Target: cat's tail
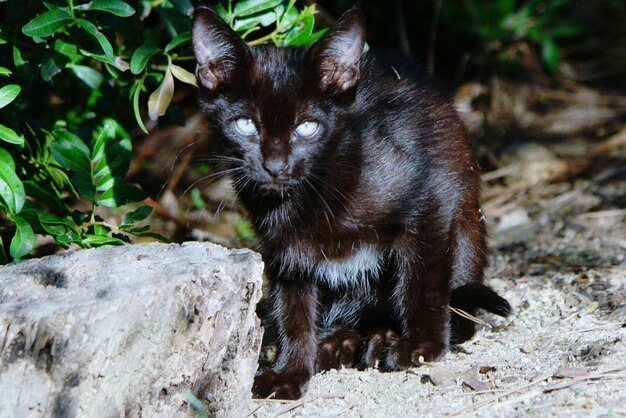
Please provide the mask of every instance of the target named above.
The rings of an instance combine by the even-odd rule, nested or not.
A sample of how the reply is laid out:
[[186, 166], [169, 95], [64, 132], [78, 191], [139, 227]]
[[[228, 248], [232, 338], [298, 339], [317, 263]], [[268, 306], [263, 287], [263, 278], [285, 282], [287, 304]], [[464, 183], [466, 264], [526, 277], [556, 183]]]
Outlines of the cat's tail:
[[450, 302], [450, 306], [467, 311], [474, 311], [477, 307], [500, 316], [506, 317], [512, 312], [512, 308], [507, 300], [500, 296], [491, 288], [481, 283], [468, 283], [453, 290]]
[[[453, 290], [451, 295], [450, 306], [464, 311], [475, 316], [479, 308], [483, 309], [494, 314], [505, 317], [511, 314], [512, 310], [511, 306], [507, 300], [500, 296], [492, 288], [480, 283], [468, 283]], [[450, 343], [455, 344], [460, 343], [469, 339], [475, 334], [475, 323], [469, 319], [462, 317], [453, 311], [451, 318], [451, 324]]]

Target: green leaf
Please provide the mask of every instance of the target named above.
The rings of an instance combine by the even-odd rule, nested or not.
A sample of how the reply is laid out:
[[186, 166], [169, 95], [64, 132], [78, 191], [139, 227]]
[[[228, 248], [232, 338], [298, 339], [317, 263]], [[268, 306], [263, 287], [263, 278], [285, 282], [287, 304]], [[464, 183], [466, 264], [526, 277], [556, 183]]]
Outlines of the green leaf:
[[96, 91], [104, 80], [103, 75], [99, 72], [90, 67], [81, 65], [77, 65], [73, 64], [75, 65], [68, 66], [75, 75], [92, 89]]
[[177, 79], [183, 82], [197, 87], [196, 78], [194, 74], [186, 70], [185, 69], [174, 64], [173, 63], [170, 67], [173, 76]]
[[88, 10], [99, 10], [108, 12], [121, 17], [127, 17], [131, 16], [135, 14], [135, 10], [131, 6], [124, 2], [120, 0], [93, 0]]
[[13, 46], [13, 60], [15, 67], [19, 67], [27, 63], [27, 61], [23, 58], [20, 50], [15, 46]]
[[148, 196], [146, 192], [134, 186], [128, 185], [116, 185], [103, 193], [97, 200], [97, 204], [107, 207], [118, 207], [129, 203], [141, 201], [147, 198]]
[[542, 41], [541, 47], [541, 56], [549, 71], [552, 72], [556, 70], [559, 64], [560, 60], [560, 56], [558, 48], [552, 38], [547, 38]]
[[116, 126], [116, 122], [111, 119], [107, 119], [102, 127], [97, 132], [97, 136], [93, 142], [92, 145], [91, 159], [95, 162], [100, 160], [104, 156], [105, 152], [105, 146], [108, 140], [115, 137]]
[[148, 225], [144, 225], [146, 226], [137, 227], [128, 229], [127, 232], [134, 234], [144, 233], [150, 229], [150, 226]]
[[6, 264], [9, 262], [3, 242], [0, 239], [0, 265], [5, 264]]
[[25, 142], [23, 135], [18, 135], [15, 131], [10, 128], [0, 124], [0, 138], [6, 142], [22, 146]]
[[174, 91], [174, 81], [169, 65], [165, 72], [162, 82], [158, 88], [150, 95], [148, 103], [148, 109], [150, 120], [156, 120], [160, 116], [164, 115], [173, 97]]
[[32, 37], [46, 37], [53, 34], [62, 28], [71, 21], [71, 16], [66, 12], [60, 9], [53, 9], [41, 14], [22, 27], [22, 32], [26, 35]]
[[12, 71], [7, 68], [3, 67], [0, 67], [0, 76], [10, 76], [12, 73]]
[[[56, 213], [62, 214], [67, 210], [60, 197], [56, 192], [54, 187], [44, 182], [39, 182], [31, 179], [23, 182], [25, 189], [27, 195], [35, 199], [39, 204]], [[65, 173], [62, 174], [66, 177]]]
[[126, 175], [129, 167], [132, 154], [132, 145], [129, 139], [125, 138], [114, 144], [111, 140], [111, 144], [108, 148], [100, 161], [93, 161], [97, 163], [94, 175], [95, 183], [98, 191], [102, 191], [106, 190], [117, 183], [121, 183]]
[[93, 231], [94, 235], [99, 236], [107, 236], [111, 231], [112, 230], [108, 227], [104, 225], [94, 225], [93, 227]]
[[49, 144], [49, 148], [55, 160], [63, 167], [72, 171], [76, 174], [84, 178], [90, 178], [89, 149], [81, 139], [75, 135], [63, 129], [54, 129], [53, 134], [57, 141]]
[[65, 56], [55, 53], [47, 54], [47, 58], [43, 63], [41, 69], [41, 76], [44, 81], [49, 81], [63, 70], [69, 62], [69, 58]]
[[198, 188], [197, 187], [193, 187], [190, 193], [190, 195], [192, 202], [195, 207], [196, 208], [201, 210], [204, 209], [207, 204]]
[[75, 197], [79, 197], [77, 193], [68, 177], [67, 173], [60, 168], [53, 165], [48, 165], [46, 168], [54, 185], [59, 189], [63, 190], [67, 188]]
[[15, 164], [12, 156], [8, 151], [3, 148], [0, 148], [0, 162], [2, 162], [9, 166], [14, 172], [15, 170]]
[[230, 22], [231, 17], [225, 7], [220, 3], [218, 3], [214, 8], [215, 12], [226, 22]]
[[[308, 44], [313, 44], [327, 32], [329, 28], [324, 28], [320, 30], [312, 33], [308, 40]], [[369, 48], [368, 44], [366, 43], [365, 42], [364, 49], [364, 53], [365, 51], [366, 53]]]
[[10, 213], [16, 214], [20, 212], [25, 202], [25, 192], [23, 183], [16, 174], [13, 166], [4, 162], [0, 161], [0, 199], [4, 202]]
[[236, 3], [233, 13], [235, 17], [249, 16], [250, 15], [273, 8], [277, 6], [282, 3], [282, 0], [243, 0]]
[[562, 23], [558, 25], [551, 29], [550, 33], [553, 38], [569, 38], [574, 37], [581, 34], [585, 29], [583, 25], [576, 23], [571, 22], [567, 23]]
[[159, 52], [161, 49], [152, 44], [146, 43], [137, 48], [132, 55], [130, 65], [131, 73], [138, 74], [142, 72], [146, 66], [150, 58]]
[[96, 189], [91, 179], [87, 176], [76, 173], [71, 178], [73, 187], [74, 185], [79, 193], [92, 202], [96, 203]]
[[53, 214], [45, 214], [37, 211], [37, 215], [40, 223], [43, 229], [48, 233], [54, 236], [61, 235], [74, 230], [74, 225], [66, 218], [62, 218]]
[[133, 108], [135, 118], [138, 125], [147, 136], [148, 132], [142, 120], [140, 111], [139, 106], [139, 100], [140, 94], [143, 88], [144, 80], [145, 82], [145, 77], [141, 77], [140, 79], [136, 81], [133, 87], [134, 90], [132, 94]]
[[164, 51], [167, 53], [179, 45], [191, 39], [191, 33], [188, 31], [184, 32], [182, 32], [177, 35], [165, 46]]
[[294, 7], [294, 1], [290, 1], [288, 5], [286, 11], [285, 9], [280, 18], [279, 25], [283, 28], [288, 28], [298, 19], [299, 15], [298, 11], [296, 7]]
[[237, 19], [232, 27], [236, 31], [244, 31], [259, 25], [266, 27], [270, 25], [276, 21], [276, 13], [272, 10], [265, 13], [241, 19]]
[[310, 39], [311, 39], [313, 28], [315, 21], [314, 16], [308, 16], [302, 21], [295, 25], [288, 33], [286, 38], [284, 42], [284, 46], [302, 46], [311, 43]]
[[239, 239], [244, 240], [252, 240], [256, 237], [253, 229], [250, 223], [246, 219], [240, 218], [236, 223], [237, 235]]
[[122, 240], [118, 238], [106, 236], [98, 235], [90, 235], [82, 239], [82, 243], [92, 246], [115, 245], [125, 245], [126, 243]]
[[21, 86], [14, 84], [3, 86], [0, 90], [0, 108], [4, 107], [10, 103], [17, 97], [21, 90]]
[[121, 224], [119, 228], [124, 228], [130, 226], [132, 226], [135, 222], [143, 220], [151, 214], [152, 210], [151, 206], [142, 206], [135, 210], [125, 215]]
[[102, 192], [107, 190], [117, 185], [124, 184], [125, 182], [123, 178], [113, 176], [110, 171], [99, 177], [96, 186], [96, 191]]
[[100, 45], [105, 54], [109, 59], [111, 64], [115, 66], [115, 55], [113, 51], [113, 47], [108, 40], [98, 29], [94, 24], [86, 20], [82, 19], [76, 19], [76, 21], [82, 28], [96, 39]]
[[9, 219], [16, 224], [16, 232], [11, 242], [9, 251], [11, 255], [15, 260], [19, 260], [26, 255], [29, 254], [34, 247], [35, 243], [35, 235], [29, 223], [21, 217], [17, 216], [10, 216]]
[[[62, 235], [58, 235], [54, 237], [56, 242], [61, 246], [65, 248], [68, 248], [73, 242], [78, 241], [79, 237], [77, 233], [73, 232], [74, 233], [70, 233]], [[78, 244], [81, 248], [85, 248], [79, 244]]]
[[70, 59], [75, 58], [78, 52], [78, 49], [76, 45], [62, 40], [61, 39], [57, 39], [54, 44], [54, 50]]

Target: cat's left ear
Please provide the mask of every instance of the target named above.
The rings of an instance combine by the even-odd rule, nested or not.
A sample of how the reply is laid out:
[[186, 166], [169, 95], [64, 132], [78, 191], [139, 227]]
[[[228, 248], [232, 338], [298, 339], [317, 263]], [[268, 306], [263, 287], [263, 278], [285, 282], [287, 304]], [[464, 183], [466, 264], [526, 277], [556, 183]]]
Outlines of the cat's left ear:
[[331, 29], [322, 36], [313, 46], [310, 53], [319, 75], [320, 87], [324, 90], [329, 88], [341, 93], [349, 90], [356, 85], [359, 77], [359, 62], [364, 46], [366, 33], [364, 16], [360, 9], [353, 8], [342, 15]]

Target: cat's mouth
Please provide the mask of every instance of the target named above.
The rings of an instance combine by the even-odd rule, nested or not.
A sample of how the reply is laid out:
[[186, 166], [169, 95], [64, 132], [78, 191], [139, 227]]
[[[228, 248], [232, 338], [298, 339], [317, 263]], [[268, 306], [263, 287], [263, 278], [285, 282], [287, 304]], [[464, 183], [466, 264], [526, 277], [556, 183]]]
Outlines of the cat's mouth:
[[293, 186], [287, 183], [275, 181], [270, 181], [272, 182], [267, 182], [260, 184], [260, 189], [270, 194], [280, 194], [282, 195], [289, 192]]

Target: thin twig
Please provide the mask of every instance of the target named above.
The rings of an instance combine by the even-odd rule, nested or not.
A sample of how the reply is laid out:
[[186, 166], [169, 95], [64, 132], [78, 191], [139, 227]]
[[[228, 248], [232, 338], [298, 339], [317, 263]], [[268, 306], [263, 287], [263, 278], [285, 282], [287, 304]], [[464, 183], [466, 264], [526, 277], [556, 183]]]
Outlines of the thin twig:
[[298, 400], [290, 403], [284, 406], [274, 413], [273, 417], [277, 417], [283, 414], [299, 407], [303, 405], [308, 400], [306, 396]]
[[623, 327], [624, 323], [619, 322], [617, 323], [612, 323], [594, 327], [581, 330], [578, 330], [560, 333], [551, 334], [547, 335], [539, 336], [541, 338], [552, 338], [559, 337], [567, 335], [583, 333], [611, 327]]
[[575, 378], [569, 381], [564, 382], [549, 386], [543, 389], [543, 392], [546, 393], [562, 389], [567, 388], [576, 384], [583, 381], [605, 379], [626, 379], [626, 374], [614, 374], [626, 370], [626, 366], [622, 366], [617, 368], [588, 375]]
[[500, 394], [496, 395], [475, 403], [465, 408], [456, 411], [451, 413], [445, 414], [447, 416], [456, 416], [470, 412], [475, 410], [490, 403], [495, 402], [502, 398], [514, 393], [521, 391], [538, 384], [552, 377], [553, 373], [552, 372], [548, 373], [545, 373], [533, 381], [521, 386], [507, 390]]
[[462, 317], [478, 324], [492, 328], [492, 326], [488, 323], [472, 315], [461, 309], [450, 306], [449, 309], [453, 312]]

